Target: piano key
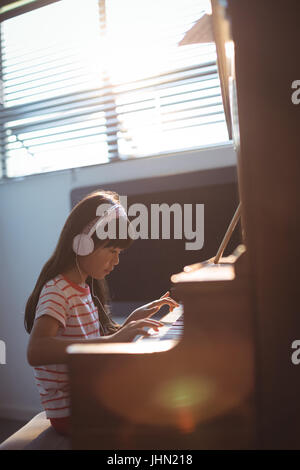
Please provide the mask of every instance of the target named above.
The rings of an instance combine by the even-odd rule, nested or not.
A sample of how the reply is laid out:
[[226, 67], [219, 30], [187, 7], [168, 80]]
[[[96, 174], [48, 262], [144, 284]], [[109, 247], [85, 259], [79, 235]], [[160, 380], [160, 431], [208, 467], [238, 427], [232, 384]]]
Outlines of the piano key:
[[181, 305], [178, 307], [174, 308], [174, 310], [165, 315], [165, 316], [159, 320], [164, 323], [164, 326], [160, 327], [158, 332], [151, 328], [147, 332], [151, 335], [146, 337], [140, 335], [136, 337], [135, 342], [140, 341], [148, 341], [150, 340], [157, 341], [169, 339], [177, 339], [179, 340], [182, 335], [184, 322], [183, 321], [183, 306]]

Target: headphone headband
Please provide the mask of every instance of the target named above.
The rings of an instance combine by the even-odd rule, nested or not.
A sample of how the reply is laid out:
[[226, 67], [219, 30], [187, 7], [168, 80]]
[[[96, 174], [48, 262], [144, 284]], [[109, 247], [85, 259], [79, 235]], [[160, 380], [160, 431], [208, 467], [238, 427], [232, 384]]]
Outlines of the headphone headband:
[[121, 204], [118, 203], [111, 206], [101, 214], [101, 206], [107, 206], [106, 204], [100, 205], [97, 209], [96, 214], [100, 214], [89, 223], [85, 227], [80, 234], [76, 235], [73, 240], [73, 250], [76, 254], [81, 256], [85, 256], [93, 252], [94, 248], [94, 243], [91, 237], [100, 225], [103, 225], [120, 216], [128, 217], [127, 216], [126, 212]]

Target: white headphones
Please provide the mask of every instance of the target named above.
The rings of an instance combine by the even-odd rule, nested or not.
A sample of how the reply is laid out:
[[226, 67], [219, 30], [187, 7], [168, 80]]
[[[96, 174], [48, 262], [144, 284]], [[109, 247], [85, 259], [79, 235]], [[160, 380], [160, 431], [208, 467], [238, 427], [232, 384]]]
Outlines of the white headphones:
[[[111, 220], [117, 217], [119, 213], [123, 216], [128, 217], [122, 205], [118, 204], [115, 204], [105, 211], [104, 214], [100, 215], [94, 219], [84, 228], [82, 232], [74, 237], [73, 242], [73, 250], [76, 254], [81, 256], [85, 256], [93, 252], [94, 248], [94, 241], [92, 240], [92, 236], [99, 226], [100, 225], [107, 223]], [[96, 213], [97, 215], [99, 212], [100, 205], [97, 210]]]

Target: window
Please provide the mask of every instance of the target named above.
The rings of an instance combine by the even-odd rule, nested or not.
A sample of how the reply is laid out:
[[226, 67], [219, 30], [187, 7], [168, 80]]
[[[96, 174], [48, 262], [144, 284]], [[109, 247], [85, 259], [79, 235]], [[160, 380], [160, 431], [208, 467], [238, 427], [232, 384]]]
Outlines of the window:
[[62, 0], [6, 20], [1, 23], [1, 54], [3, 89], [3, 106], [1, 110], [1, 148], [3, 171], [8, 178], [63, 169], [98, 164], [120, 159], [143, 157], [162, 153], [182, 151], [228, 140], [216, 61], [215, 44], [178, 45], [185, 33], [203, 14], [208, 1], [192, 0]]

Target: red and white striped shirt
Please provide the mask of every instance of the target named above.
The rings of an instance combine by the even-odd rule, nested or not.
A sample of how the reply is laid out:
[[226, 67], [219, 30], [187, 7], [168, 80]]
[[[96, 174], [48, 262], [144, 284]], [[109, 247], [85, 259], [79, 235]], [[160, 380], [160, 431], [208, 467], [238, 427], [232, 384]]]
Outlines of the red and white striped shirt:
[[[60, 326], [58, 330], [57, 336], [70, 340], [94, 339], [100, 337], [98, 311], [93, 302], [90, 291], [89, 286], [83, 287], [68, 280], [60, 274], [46, 283], [41, 292], [37, 306], [35, 320], [43, 315], [49, 315], [60, 322]], [[56, 418], [65, 417], [70, 415], [70, 405], [69, 382], [67, 370], [67, 366], [63, 364], [49, 365], [34, 367], [34, 373], [41, 399], [47, 418]]]

